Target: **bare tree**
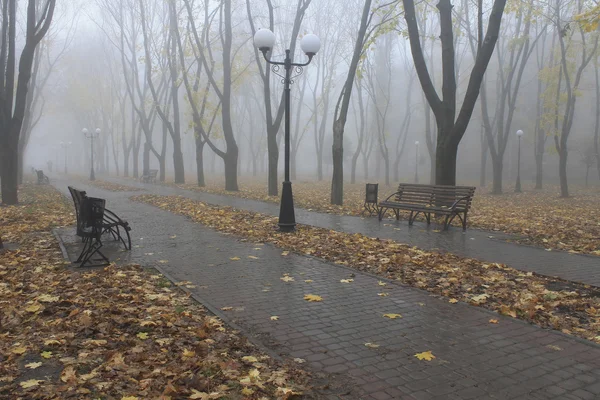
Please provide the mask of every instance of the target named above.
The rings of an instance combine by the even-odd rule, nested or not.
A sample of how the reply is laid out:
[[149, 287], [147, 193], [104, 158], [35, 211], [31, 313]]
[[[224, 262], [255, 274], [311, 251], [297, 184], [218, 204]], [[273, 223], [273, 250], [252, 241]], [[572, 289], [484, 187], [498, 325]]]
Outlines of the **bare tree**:
[[424, 58], [413, 0], [403, 0], [405, 16], [412, 53], [420, 83], [430, 106], [436, 118], [438, 133], [436, 151], [436, 184], [456, 185], [456, 165], [458, 148], [469, 122], [479, 94], [481, 83], [497, 41], [506, 0], [494, 0], [490, 15], [486, 37], [480, 39], [480, 44], [464, 98], [458, 117], [456, 115], [457, 108], [456, 97], [456, 64], [451, 0], [439, 0], [437, 7], [439, 11], [440, 23], [440, 37], [442, 49], [442, 98], [440, 98], [434, 86]]
[[5, 0], [1, 2], [2, 10], [2, 33], [0, 47], [0, 106], [0, 168], [2, 199], [3, 203], [9, 205], [18, 204], [18, 196], [19, 142], [26, 106], [29, 87], [36, 49], [50, 27], [56, 4], [56, 0], [46, 0], [40, 12], [36, 12], [36, 0], [28, 0], [26, 14], [26, 31], [25, 44], [20, 56], [18, 78], [15, 77], [17, 51], [15, 46], [17, 21], [17, 0]]

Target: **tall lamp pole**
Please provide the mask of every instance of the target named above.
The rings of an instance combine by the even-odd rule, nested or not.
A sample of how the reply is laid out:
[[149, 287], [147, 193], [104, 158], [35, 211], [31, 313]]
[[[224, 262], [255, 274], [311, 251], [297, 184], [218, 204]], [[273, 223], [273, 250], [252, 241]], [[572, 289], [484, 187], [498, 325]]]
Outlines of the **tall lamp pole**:
[[524, 132], [521, 130], [517, 130], [516, 134], [518, 138], [518, 159], [517, 172], [517, 176], [515, 188], [515, 192], [519, 193], [523, 190], [521, 190], [520, 169], [521, 148], [521, 138]]
[[91, 139], [91, 161], [90, 180], [93, 181], [95, 180], [94, 163], [94, 139], [98, 137], [100, 135], [101, 131], [98, 127], [95, 131], [90, 131], [89, 132], [87, 128], [83, 128], [82, 132], [87, 138]]
[[415, 177], [414, 179], [415, 183], [419, 183], [418, 170], [419, 152], [419, 141], [415, 141], [416, 150], [415, 167]]
[[[309, 59], [304, 63], [293, 63], [290, 56], [290, 50], [287, 48], [285, 59], [281, 62], [272, 61], [268, 54], [272, 49], [275, 43], [275, 35], [268, 29], [259, 29], [254, 36], [254, 42], [257, 48], [262, 52], [263, 56], [267, 63], [272, 65], [271, 70], [282, 79], [284, 86], [285, 133], [284, 139], [285, 145], [285, 176], [282, 188], [279, 219], [278, 225], [281, 232], [290, 232], [294, 230], [296, 224], [291, 183], [289, 174], [290, 170], [290, 86], [294, 78], [302, 74], [304, 66], [308, 65], [320, 48], [320, 40], [315, 34], [305, 34], [301, 41], [301, 48]], [[280, 65], [286, 70], [284, 75], [279, 73]], [[294, 68], [295, 75], [291, 75]]]
[[[65, 176], [68, 172], [67, 169], [67, 148], [73, 143], [71, 142], [62, 142], [61, 140], [60, 145], [63, 149], [64, 153], [64, 172]], [[58, 164], [57, 167], [58, 169]]]

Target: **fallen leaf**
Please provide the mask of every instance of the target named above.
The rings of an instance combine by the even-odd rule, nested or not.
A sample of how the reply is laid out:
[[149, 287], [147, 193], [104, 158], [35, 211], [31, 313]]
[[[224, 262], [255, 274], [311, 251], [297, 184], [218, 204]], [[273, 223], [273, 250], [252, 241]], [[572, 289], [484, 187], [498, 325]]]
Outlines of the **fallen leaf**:
[[301, 358], [294, 358], [293, 361], [297, 363], [301, 364], [306, 362], [307, 361]]
[[50, 303], [59, 301], [60, 297], [58, 296], [53, 296], [46, 294], [43, 295], [38, 297], [37, 300], [41, 302], [46, 302]]
[[379, 348], [380, 346], [380, 345], [368, 342], [364, 344], [366, 347], [371, 348]]
[[354, 281], [354, 279], [341, 279], [340, 282], [343, 283], [350, 283]]
[[495, 324], [498, 324], [499, 323], [497, 319], [491, 319], [490, 318], [489, 323]]
[[317, 295], [309, 294], [308, 294], [304, 296], [304, 300], [306, 300], [310, 302], [318, 302], [322, 301], [322, 297]]
[[42, 362], [34, 362], [26, 364], [25, 365], [26, 368], [35, 369], [41, 366], [42, 364]]
[[235, 261], [241, 260], [240, 259], [240, 257], [239, 257], [235, 256], [237, 257], [230, 257], [230, 260]]
[[310, 279], [303, 281], [306, 283], [311, 283], [314, 281]]
[[233, 307], [229, 306], [225, 307], [222, 307], [221, 310], [224, 311], [229, 311], [233, 309]]
[[271, 315], [270, 320], [275, 321], [279, 320], [279, 317], [277, 316], [272, 316]]
[[252, 356], [245, 356], [241, 358], [243, 359], [242, 360], [246, 362], [253, 363], [258, 362], [258, 359], [256, 357]]
[[50, 351], [45, 351], [40, 354], [42, 358], [48, 359], [52, 357], [52, 352]]
[[290, 276], [286, 275], [285, 275], [279, 279], [283, 280], [282, 281], [286, 282], [290, 282], [294, 281], [294, 278]]
[[403, 317], [399, 314], [390, 313], [386, 314], [383, 314], [383, 317], [387, 318], [392, 319], [402, 318]]
[[25, 311], [33, 313], [38, 312], [42, 307], [41, 305], [37, 304], [33, 304], [24, 309], [26, 310]]
[[146, 332], [140, 332], [136, 335], [139, 339], [146, 340], [148, 337], [148, 333]]
[[249, 388], [245, 387], [241, 390], [241, 394], [245, 396], [251, 396], [254, 392], [255, 391]]
[[166, 264], [170, 262], [167, 260], [159, 260], [158, 262], [162, 264]]
[[253, 259], [258, 259], [260, 258], [255, 256], [249, 255], [248, 258]]
[[423, 360], [430, 361], [436, 358], [432, 353], [431, 351], [425, 351], [427, 352], [418, 353], [414, 355], [414, 356], [420, 360]]
[[289, 255], [289, 251], [284, 251], [280, 254], [283, 256], [285, 256]]
[[173, 239], [177, 237], [177, 235], [174, 235], [170, 236], [170, 239]]
[[378, 293], [378, 296], [382, 297], [386, 297], [389, 296], [389, 293], [385, 292], [381, 292], [383, 293]]
[[27, 348], [25, 347], [16, 347], [18, 348], [14, 348], [10, 351], [14, 354], [18, 354], [19, 355], [24, 354], [27, 350]]
[[388, 284], [382, 281], [378, 281], [378, 285], [381, 286], [385, 286]]
[[20, 386], [25, 389], [26, 389], [38, 386], [40, 382], [43, 382], [43, 380], [42, 380], [31, 379], [26, 381], [20, 382]]
[[448, 300], [448, 302], [453, 304], [458, 303], [458, 300], [454, 298], [452, 298]]
[[554, 345], [547, 345], [546, 347], [553, 350], [557, 351], [561, 351], [562, 349], [561, 347]]

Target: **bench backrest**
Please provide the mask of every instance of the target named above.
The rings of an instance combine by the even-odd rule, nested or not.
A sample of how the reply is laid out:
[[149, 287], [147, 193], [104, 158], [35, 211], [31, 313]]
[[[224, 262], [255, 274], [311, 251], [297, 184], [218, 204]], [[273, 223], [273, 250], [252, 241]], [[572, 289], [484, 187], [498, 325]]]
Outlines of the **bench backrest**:
[[44, 176], [43, 170], [36, 170], [38, 180], [43, 180]]
[[86, 196], [86, 192], [84, 191], [78, 190], [70, 186], [68, 186], [68, 188], [72, 197], [74, 204], [76, 214], [77, 226], [79, 226], [80, 220], [80, 210], [81, 204], [83, 200]]
[[80, 215], [77, 224], [77, 235], [83, 237], [94, 237], [99, 238], [102, 233], [102, 225], [105, 207], [105, 200], [103, 199], [84, 196], [81, 200], [78, 214]]
[[149, 175], [150, 177], [154, 177], [155, 178], [157, 176], [158, 170], [154, 169], [150, 169], [149, 171]]
[[395, 202], [402, 203], [424, 205], [429, 205], [437, 207], [451, 207], [457, 200], [456, 209], [460, 211], [468, 211], [471, 205], [474, 194], [476, 188], [467, 186], [435, 185], [411, 184], [400, 183], [395, 198]]

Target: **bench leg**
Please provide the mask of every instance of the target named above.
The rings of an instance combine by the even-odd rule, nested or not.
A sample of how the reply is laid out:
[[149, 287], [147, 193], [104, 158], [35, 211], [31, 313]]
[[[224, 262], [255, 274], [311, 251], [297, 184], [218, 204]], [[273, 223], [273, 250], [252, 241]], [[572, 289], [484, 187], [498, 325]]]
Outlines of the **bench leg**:
[[379, 207], [378, 218], [380, 222], [382, 220], [384, 215], [387, 210], [388, 209], [384, 207], [381, 207], [380, 209]]
[[425, 216], [427, 221], [427, 223], [429, 226], [431, 222], [431, 218], [430, 213], [424, 213]]
[[[411, 211], [410, 212], [409, 219], [408, 223], [409, 221], [409, 226], [412, 226], [413, 224], [414, 219], [413, 214], [415, 212]], [[415, 215], [414, 215], [415, 217], [417, 216]]]
[[399, 211], [398, 209], [394, 209], [395, 216], [397, 221], [399, 220], [399, 215], [400, 217]]

